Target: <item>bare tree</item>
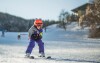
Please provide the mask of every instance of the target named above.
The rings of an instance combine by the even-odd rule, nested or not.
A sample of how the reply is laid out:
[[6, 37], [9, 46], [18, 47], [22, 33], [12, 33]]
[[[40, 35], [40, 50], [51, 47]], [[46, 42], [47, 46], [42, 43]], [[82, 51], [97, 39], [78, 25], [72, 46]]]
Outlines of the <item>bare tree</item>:
[[63, 11], [65, 10], [62, 10], [59, 16], [59, 18], [60, 24], [58, 26], [64, 29], [65, 30], [66, 30], [67, 18], [69, 14], [70, 13]]

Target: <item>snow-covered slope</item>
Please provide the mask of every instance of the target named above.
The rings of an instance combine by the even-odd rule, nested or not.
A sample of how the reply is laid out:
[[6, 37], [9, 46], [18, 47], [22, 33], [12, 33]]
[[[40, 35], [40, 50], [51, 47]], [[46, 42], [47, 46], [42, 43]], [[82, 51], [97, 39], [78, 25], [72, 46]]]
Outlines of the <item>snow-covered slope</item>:
[[[86, 28], [83, 30], [82, 30], [78, 27], [76, 23], [72, 23], [72, 24], [67, 26], [67, 30], [66, 31], [62, 30], [64, 29], [56, 28], [56, 25], [48, 26], [46, 34], [44, 31], [43, 41], [45, 44], [45, 50], [46, 56], [52, 56], [52, 59], [51, 60], [47, 59], [44, 59], [38, 58], [38, 48], [37, 44], [32, 53], [32, 55], [37, 59], [28, 59], [24, 58], [26, 48], [27, 48], [29, 40], [28, 41], [28, 36], [27, 34], [29, 33], [25, 32], [20, 33], [24, 35], [21, 36], [21, 40], [17, 40], [17, 37], [18, 33], [16, 32], [7, 32], [5, 36], [6, 37], [0, 37], [0, 63], [100, 63], [100, 40], [98, 39], [88, 39], [87, 36], [88, 32], [88, 28]], [[1, 31], [0, 34], [1, 36]]]

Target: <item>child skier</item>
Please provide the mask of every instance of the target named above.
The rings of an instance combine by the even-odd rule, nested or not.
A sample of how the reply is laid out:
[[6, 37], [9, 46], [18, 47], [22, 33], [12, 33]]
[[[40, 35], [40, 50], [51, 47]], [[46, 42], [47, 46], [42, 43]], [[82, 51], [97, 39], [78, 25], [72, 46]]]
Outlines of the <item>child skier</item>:
[[39, 57], [45, 57], [44, 48], [44, 44], [41, 39], [42, 39], [42, 34], [43, 30], [42, 29], [43, 23], [41, 19], [37, 19], [34, 21], [34, 25], [30, 28], [28, 32], [29, 32], [29, 34], [30, 42], [26, 51], [26, 57], [30, 57], [30, 55], [35, 45], [35, 41], [37, 43], [39, 47], [39, 51], [40, 55]]

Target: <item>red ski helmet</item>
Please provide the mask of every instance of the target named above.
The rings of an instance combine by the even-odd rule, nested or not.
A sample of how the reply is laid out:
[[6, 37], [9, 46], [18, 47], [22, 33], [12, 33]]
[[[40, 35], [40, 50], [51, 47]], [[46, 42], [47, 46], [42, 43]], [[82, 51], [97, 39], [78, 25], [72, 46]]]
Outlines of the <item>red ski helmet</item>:
[[34, 21], [34, 25], [37, 26], [42, 26], [43, 24], [42, 20], [41, 19], [37, 19]]

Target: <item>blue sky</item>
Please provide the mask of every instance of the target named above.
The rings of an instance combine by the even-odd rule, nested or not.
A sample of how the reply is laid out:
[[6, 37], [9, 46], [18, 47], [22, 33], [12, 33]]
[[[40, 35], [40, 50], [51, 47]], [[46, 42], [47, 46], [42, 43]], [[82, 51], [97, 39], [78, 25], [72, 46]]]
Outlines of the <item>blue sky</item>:
[[58, 20], [58, 17], [62, 9], [66, 10], [64, 11], [69, 11], [69, 13], [71, 9], [72, 11], [72, 9], [77, 7], [87, 2], [89, 0], [0, 0], [0, 12], [4, 12], [14, 15], [19, 16], [26, 19], [40, 18], [44, 19], [57, 20]]

